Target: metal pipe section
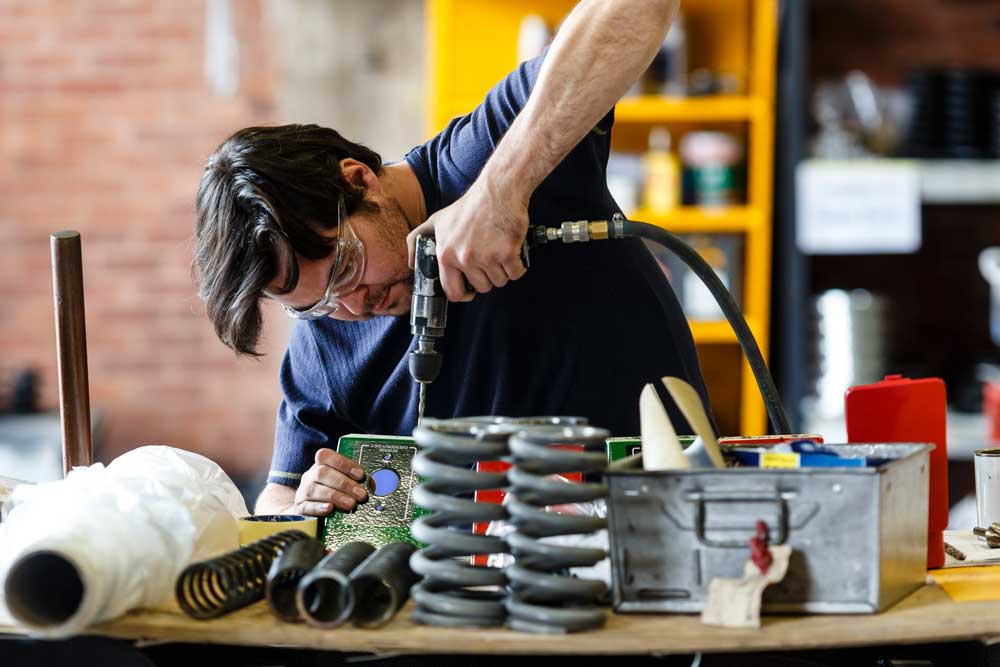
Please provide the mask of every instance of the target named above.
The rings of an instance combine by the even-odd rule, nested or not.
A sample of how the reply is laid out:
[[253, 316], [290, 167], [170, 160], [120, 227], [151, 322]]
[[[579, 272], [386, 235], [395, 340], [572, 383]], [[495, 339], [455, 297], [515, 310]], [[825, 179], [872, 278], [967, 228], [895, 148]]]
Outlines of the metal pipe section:
[[299, 582], [296, 598], [296, 604], [299, 616], [312, 626], [325, 629], [332, 629], [338, 627], [348, 620], [353, 612], [355, 602], [351, 586], [350, 574], [370, 556], [375, 552], [375, 548], [368, 543], [355, 541], [345, 544], [322, 560]]
[[85, 317], [80, 234], [75, 231], [60, 231], [51, 235], [51, 253], [58, 367], [59, 399], [62, 430], [62, 444], [64, 469], [67, 474], [74, 466], [90, 466], [93, 461], [90, 414]]
[[282, 620], [290, 622], [297, 622], [301, 620], [296, 601], [298, 586], [303, 577], [326, 556], [325, 546], [315, 538], [292, 543], [284, 548], [273, 563], [267, 576], [266, 597], [273, 613]]
[[410, 567], [410, 558], [415, 551], [415, 547], [405, 542], [391, 542], [381, 547], [361, 564], [351, 575], [351, 588], [354, 599], [353, 621], [355, 626], [365, 628], [376, 628], [388, 622], [409, 598], [410, 589], [419, 578]]

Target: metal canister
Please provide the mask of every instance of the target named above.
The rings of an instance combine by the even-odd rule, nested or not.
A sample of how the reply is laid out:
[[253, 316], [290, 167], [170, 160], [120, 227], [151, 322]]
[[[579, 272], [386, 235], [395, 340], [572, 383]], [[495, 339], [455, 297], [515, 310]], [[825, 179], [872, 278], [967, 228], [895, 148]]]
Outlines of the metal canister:
[[1000, 448], [978, 450], [974, 452], [976, 498], [977, 506], [977, 526], [988, 526], [995, 522], [1000, 521]]
[[355, 541], [345, 544], [322, 560], [300, 580], [296, 600], [299, 616], [312, 626], [325, 629], [332, 629], [340, 626], [349, 619], [354, 610], [355, 600], [349, 575], [376, 551], [369, 543]]
[[354, 609], [351, 617], [356, 627], [374, 628], [386, 624], [409, 598], [409, 591], [419, 578], [411, 569], [409, 561], [416, 548], [406, 542], [392, 542], [382, 546], [357, 567], [351, 574], [351, 592], [354, 598]]
[[268, 573], [266, 583], [266, 598], [273, 613], [282, 620], [289, 622], [297, 622], [301, 619], [296, 604], [296, 595], [299, 583], [327, 554], [323, 545], [317, 538], [295, 542], [285, 547], [274, 561]]

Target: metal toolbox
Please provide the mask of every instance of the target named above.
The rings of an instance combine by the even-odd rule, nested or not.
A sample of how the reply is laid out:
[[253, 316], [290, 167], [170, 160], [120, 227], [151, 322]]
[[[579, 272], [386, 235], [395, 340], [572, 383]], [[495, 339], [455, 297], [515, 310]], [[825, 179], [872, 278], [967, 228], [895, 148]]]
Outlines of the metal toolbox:
[[607, 472], [610, 491], [608, 507], [614, 610], [624, 613], [661, 612], [701, 612], [709, 580], [716, 577], [741, 578], [757, 519], [767, 522], [773, 544], [789, 543], [794, 550], [785, 580], [766, 589], [762, 608], [767, 612], [874, 613], [887, 608], [924, 584], [926, 576], [929, 446], [925, 444], [826, 445], [851, 456], [865, 455], [888, 460], [877, 466], [850, 468], [735, 468], [702, 470], [642, 471], [623, 470]]

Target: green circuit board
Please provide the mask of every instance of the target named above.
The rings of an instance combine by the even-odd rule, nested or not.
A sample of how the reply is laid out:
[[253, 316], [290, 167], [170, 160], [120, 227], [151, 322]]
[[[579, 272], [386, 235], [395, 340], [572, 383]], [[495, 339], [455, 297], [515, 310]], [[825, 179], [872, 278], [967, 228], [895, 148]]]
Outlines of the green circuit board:
[[337, 448], [339, 453], [357, 462], [364, 471], [369, 497], [366, 502], [357, 504], [354, 510], [349, 512], [336, 511], [325, 519], [321, 538], [329, 552], [350, 541], [365, 541], [377, 547], [392, 541], [404, 541], [418, 547], [424, 546], [411, 536], [410, 526], [414, 520], [429, 512], [413, 503], [411, 494], [421, 480], [413, 469], [413, 459], [417, 452], [417, 447], [413, 439], [408, 437], [349, 434], [340, 438]]

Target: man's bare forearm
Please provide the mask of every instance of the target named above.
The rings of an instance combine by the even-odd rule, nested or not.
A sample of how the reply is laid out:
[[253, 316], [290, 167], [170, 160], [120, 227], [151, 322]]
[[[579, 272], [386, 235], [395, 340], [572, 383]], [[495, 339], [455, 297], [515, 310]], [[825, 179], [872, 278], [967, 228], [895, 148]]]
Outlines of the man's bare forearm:
[[519, 193], [525, 201], [551, 171], [607, 112], [639, 77], [652, 61], [677, 13], [680, 0], [584, 0], [567, 17], [548, 52], [529, 100], [507, 132], [482, 172], [486, 186]]
[[295, 503], [295, 489], [281, 484], [268, 483], [258, 497], [254, 510], [255, 514], [281, 514], [290, 513]]

